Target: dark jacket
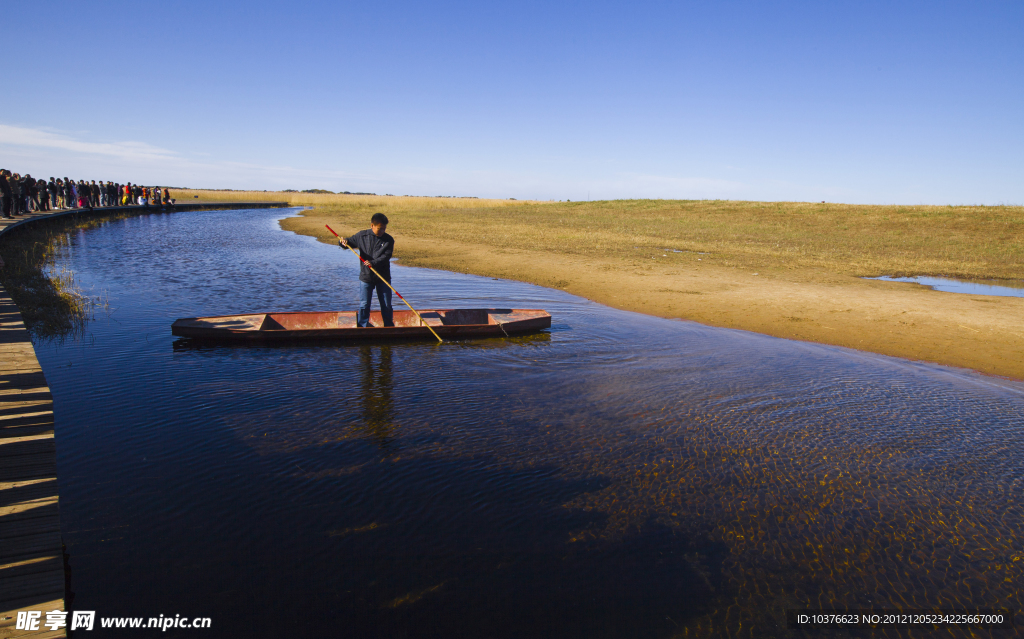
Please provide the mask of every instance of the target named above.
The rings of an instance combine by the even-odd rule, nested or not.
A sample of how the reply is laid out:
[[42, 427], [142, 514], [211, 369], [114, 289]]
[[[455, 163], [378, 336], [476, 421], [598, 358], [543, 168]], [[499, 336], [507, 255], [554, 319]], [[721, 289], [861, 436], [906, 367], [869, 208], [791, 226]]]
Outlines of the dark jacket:
[[[359, 252], [361, 257], [369, 262], [381, 277], [389, 283], [391, 282], [390, 265], [389, 261], [392, 257], [394, 246], [394, 238], [385, 232], [379, 239], [370, 229], [365, 229], [346, 239], [347, 244]], [[364, 282], [375, 283], [379, 280], [361, 261], [359, 279]]]

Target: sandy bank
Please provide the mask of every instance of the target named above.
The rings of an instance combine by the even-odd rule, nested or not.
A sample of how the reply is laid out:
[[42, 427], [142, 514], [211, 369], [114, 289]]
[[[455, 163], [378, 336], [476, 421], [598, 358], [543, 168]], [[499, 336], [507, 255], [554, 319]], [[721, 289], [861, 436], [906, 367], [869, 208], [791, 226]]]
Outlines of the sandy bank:
[[668, 254], [661, 263], [624, 268], [618, 259], [583, 258], [541, 253], [420, 242], [413, 238], [396, 237], [402, 264], [519, 280], [556, 288], [620, 309], [783, 337], [848, 347], [877, 353], [974, 369], [986, 373], [1024, 380], [1024, 298], [994, 297], [938, 292], [919, 285], [866, 280], [814, 270], [754, 271], [707, 265], [694, 254]]

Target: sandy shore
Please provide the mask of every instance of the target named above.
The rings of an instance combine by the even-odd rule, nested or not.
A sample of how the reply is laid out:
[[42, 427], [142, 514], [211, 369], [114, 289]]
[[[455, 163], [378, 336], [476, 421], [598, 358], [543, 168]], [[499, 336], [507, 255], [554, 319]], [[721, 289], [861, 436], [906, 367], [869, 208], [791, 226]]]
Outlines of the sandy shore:
[[[627, 266], [621, 257], [585, 257], [421, 239], [396, 232], [396, 254], [401, 264], [524, 281], [558, 289], [619, 309], [843, 347], [966, 368], [1020, 380], [1024, 378], [1024, 298], [981, 296], [939, 292], [914, 284], [874, 281], [812, 269], [747, 269], [709, 265], [697, 253], [669, 253], [645, 262], [634, 260]], [[309, 220], [294, 218], [283, 223], [284, 228], [332, 241]]]

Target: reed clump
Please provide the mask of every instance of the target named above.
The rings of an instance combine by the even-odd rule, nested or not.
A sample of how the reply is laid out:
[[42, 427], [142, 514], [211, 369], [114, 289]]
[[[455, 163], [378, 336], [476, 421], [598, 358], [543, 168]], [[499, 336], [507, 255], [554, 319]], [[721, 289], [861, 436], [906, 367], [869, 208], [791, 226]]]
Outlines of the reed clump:
[[35, 338], [43, 340], [61, 340], [80, 337], [96, 309], [106, 305], [101, 299], [88, 296], [80, 287], [68, 262], [71, 230], [93, 228], [111, 220], [130, 216], [122, 213], [105, 215], [90, 219], [61, 218], [38, 222], [15, 229], [0, 238], [0, 255], [4, 263], [0, 271], [0, 282], [19, 308], [26, 327]]

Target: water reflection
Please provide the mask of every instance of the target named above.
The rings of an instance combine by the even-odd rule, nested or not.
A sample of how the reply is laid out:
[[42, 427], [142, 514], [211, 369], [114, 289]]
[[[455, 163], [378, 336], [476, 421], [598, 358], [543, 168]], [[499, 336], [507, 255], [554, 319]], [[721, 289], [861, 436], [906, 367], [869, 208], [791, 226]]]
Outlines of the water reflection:
[[392, 398], [392, 347], [388, 345], [376, 346], [363, 345], [359, 347], [359, 362], [362, 382], [360, 396], [362, 404], [363, 418], [361, 428], [382, 450], [389, 450], [393, 442], [393, 431], [397, 429], [394, 420], [394, 404]]

